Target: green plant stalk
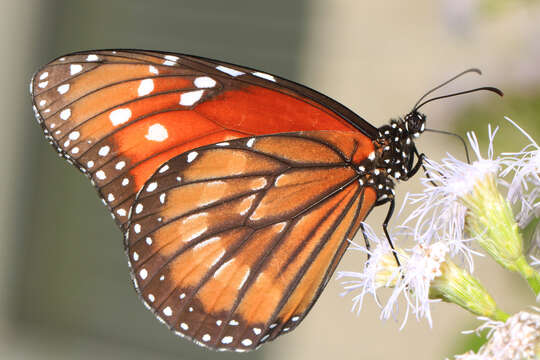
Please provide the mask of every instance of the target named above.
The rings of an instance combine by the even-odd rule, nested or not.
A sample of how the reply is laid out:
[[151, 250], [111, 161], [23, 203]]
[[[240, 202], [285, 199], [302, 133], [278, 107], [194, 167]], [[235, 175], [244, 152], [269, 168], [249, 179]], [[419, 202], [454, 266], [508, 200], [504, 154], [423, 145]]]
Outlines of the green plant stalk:
[[517, 260], [516, 264], [518, 268], [518, 273], [520, 273], [522, 277], [524, 277], [537, 297], [540, 293], [540, 274], [532, 267], [528, 264], [524, 256], [523, 256]]
[[475, 184], [473, 191], [464, 196], [463, 200], [468, 208], [468, 213], [466, 217], [466, 229], [469, 234], [476, 239], [481, 247], [498, 263], [506, 269], [518, 273], [526, 280], [537, 297], [540, 292], [540, 275], [526, 262], [523, 252], [523, 240], [509, 204], [497, 189], [494, 178], [489, 175]]
[[482, 316], [499, 321], [505, 321], [510, 315], [499, 309], [494, 300], [480, 282], [469, 273], [452, 262], [447, 260], [441, 264], [441, 275], [437, 277], [431, 282], [429, 296], [432, 299], [440, 299], [446, 302], [453, 303], [461, 307], [478, 316]]

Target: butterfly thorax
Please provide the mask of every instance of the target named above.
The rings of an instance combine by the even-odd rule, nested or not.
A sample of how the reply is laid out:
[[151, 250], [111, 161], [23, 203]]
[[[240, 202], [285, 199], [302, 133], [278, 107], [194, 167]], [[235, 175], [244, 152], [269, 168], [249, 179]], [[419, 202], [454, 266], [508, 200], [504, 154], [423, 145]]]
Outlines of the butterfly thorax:
[[359, 169], [364, 175], [361, 181], [372, 187], [377, 191], [377, 200], [382, 200], [394, 195], [395, 180], [408, 180], [414, 165], [415, 149], [414, 139], [418, 137], [424, 130], [425, 126], [425, 116], [417, 112], [411, 112], [404, 117], [406, 118], [391, 119], [390, 124], [382, 126], [378, 130], [378, 138], [373, 141], [374, 147], [374, 152], [370, 159], [360, 166]]

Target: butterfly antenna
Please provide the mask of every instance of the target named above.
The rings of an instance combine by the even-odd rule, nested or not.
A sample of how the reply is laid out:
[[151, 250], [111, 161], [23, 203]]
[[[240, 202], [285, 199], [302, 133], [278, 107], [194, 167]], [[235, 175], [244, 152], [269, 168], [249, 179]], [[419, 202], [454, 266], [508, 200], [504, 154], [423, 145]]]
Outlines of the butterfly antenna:
[[456, 75], [448, 80], [437, 86], [426, 92], [416, 103], [413, 108], [413, 111], [419, 108], [416, 106], [427, 96], [442, 87], [462, 76], [468, 73], [474, 72], [480, 75], [482, 74], [481, 70], [480, 70], [476, 68], [470, 68]]
[[428, 132], [440, 133], [441, 134], [450, 135], [458, 138], [462, 143], [464, 147], [465, 151], [466, 159], [468, 164], [470, 164], [470, 158], [469, 154], [468, 147], [463, 137], [456, 133], [449, 132], [441, 130], [432, 129], [426, 128], [425, 131]]
[[445, 95], [432, 98], [427, 100], [416, 106], [413, 110], [414, 111], [418, 110], [418, 109], [426, 104], [435, 100], [451, 97], [457, 96], [459, 95], [480, 91], [489, 91], [497, 94], [502, 97], [504, 94], [500, 89], [493, 87], [479, 87], [481, 88], [477, 88], [473, 89]]

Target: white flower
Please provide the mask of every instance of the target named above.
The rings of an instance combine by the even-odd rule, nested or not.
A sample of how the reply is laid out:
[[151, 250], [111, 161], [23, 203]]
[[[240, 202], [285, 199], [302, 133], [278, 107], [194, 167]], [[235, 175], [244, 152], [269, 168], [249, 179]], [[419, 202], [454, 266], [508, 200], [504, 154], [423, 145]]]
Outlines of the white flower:
[[448, 243], [452, 257], [457, 254], [464, 256], [472, 271], [472, 255], [478, 254], [471, 249], [470, 245], [471, 239], [464, 238], [465, 218], [467, 211], [467, 205], [461, 200], [464, 196], [471, 192], [478, 182], [491, 175], [495, 176], [500, 166], [498, 159], [493, 159], [493, 139], [498, 129], [492, 131], [489, 126], [489, 144], [487, 158], [482, 157], [477, 139], [474, 133], [467, 133], [468, 139], [477, 159], [471, 165], [455, 158], [449, 154], [440, 163], [429, 159], [424, 162], [427, 170], [427, 176], [421, 179], [424, 189], [420, 194], [407, 194], [407, 202], [415, 207], [404, 223], [414, 228], [414, 238], [425, 242], [444, 241]]
[[520, 127], [510, 119], [506, 117], [506, 119], [520, 131], [520, 132], [531, 142], [519, 152], [515, 153], [504, 153], [505, 157], [502, 162], [506, 165], [506, 169], [501, 173], [502, 177], [514, 171], [514, 176], [511, 182], [508, 186], [508, 191], [507, 200], [513, 204], [520, 202], [520, 211], [516, 216], [519, 226], [523, 228], [529, 224], [532, 219], [540, 217], [540, 148], [536, 142]]
[[388, 319], [395, 311], [398, 299], [402, 295], [407, 303], [407, 311], [402, 326], [403, 327], [407, 318], [409, 310], [415, 315], [418, 320], [424, 316], [432, 327], [432, 322], [430, 304], [439, 300], [433, 300], [429, 298], [430, 284], [435, 278], [441, 275], [440, 269], [448, 251], [448, 246], [442, 242], [436, 242], [432, 244], [424, 244], [419, 241], [413, 248], [408, 250], [403, 263], [403, 275], [395, 286], [391, 295], [383, 309], [381, 315], [382, 319]]
[[[396, 312], [398, 300], [402, 297], [405, 299], [407, 306], [402, 326], [406, 323], [409, 312], [415, 314], [417, 319], [425, 317], [431, 326], [431, 318], [430, 303], [438, 301], [429, 299], [430, 282], [437, 277], [441, 275], [440, 266], [444, 260], [448, 251], [447, 245], [441, 242], [430, 244], [417, 243], [413, 248], [406, 250], [397, 250], [401, 264], [401, 269], [397, 264], [387, 240], [378, 238], [371, 228], [365, 224], [367, 237], [371, 243], [376, 245], [373, 250], [368, 252], [364, 247], [354, 243], [352, 249], [362, 251], [371, 254], [362, 273], [343, 271], [338, 272], [338, 279], [349, 278], [342, 282], [345, 290], [342, 296], [354, 291], [360, 291], [353, 299], [353, 311], [360, 312], [363, 303], [363, 299], [366, 294], [371, 294], [377, 303], [382, 308], [381, 319], [387, 319]], [[381, 304], [375, 292], [382, 287], [393, 287], [392, 293], [385, 304]]]
[[525, 312], [522, 311], [510, 317], [506, 322], [488, 320], [475, 331], [479, 332], [485, 329], [489, 329], [488, 338], [488, 342], [481, 347], [477, 354], [468, 353], [454, 357], [461, 360], [477, 359], [481, 360], [494, 359], [502, 360], [525, 359], [536, 359], [536, 353], [540, 338], [540, 317], [537, 313]]
[[392, 250], [389, 245], [386, 239], [379, 239], [373, 230], [368, 224], [364, 223], [365, 233], [371, 244], [373, 250], [368, 250], [363, 246], [351, 241], [351, 244], [348, 250], [354, 250], [364, 252], [370, 259], [365, 263], [364, 272], [343, 271], [339, 271], [337, 275], [337, 279], [347, 278], [348, 280], [342, 282], [344, 289], [343, 296], [355, 291], [360, 293], [354, 296], [352, 310], [360, 313], [363, 303], [364, 295], [371, 294], [379, 306], [382, 307], [376, 295], [376, 290], [382, 287], [391, 287], [398, 281], [401, 275], [398, 267], [392, 254]]

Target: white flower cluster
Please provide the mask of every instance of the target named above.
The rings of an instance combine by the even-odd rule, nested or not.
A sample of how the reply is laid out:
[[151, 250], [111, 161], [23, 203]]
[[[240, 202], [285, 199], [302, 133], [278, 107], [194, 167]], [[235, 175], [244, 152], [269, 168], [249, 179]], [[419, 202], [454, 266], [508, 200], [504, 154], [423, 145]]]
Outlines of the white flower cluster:
[[[424, 189], [420, 194], [408, 194], [406, 202], [415, 208], [398, 229], [401, 235], [407, 235], [416, 241], [415, 245], [408, 249], [399, 249], [397, 253], [401, 262], [401, 268], [396, 265], [392, 251], [385, 238], [378, 238], [371, 228], [365, 224], [366, 238], [375, 246], [369, 251], [360, 245], [353, 243], [349, 249], [362, 251], [370, 256], [362, 272], [342, 271], [338, 273], [338, 279], [342, 279], [345, 291], [343, 295], [353, 292], [358, 292], [353, 299], [353, 311], [360, 312], [365, 294], [371, 294], [382, 310], [381, 318], [387, 319], [396, 312], [398, 299], [402, 297], [406, 300], [407, 307], [403, 324], [411, 311], [418, 319], [425, 317], [431, 326], [430, 303], [437, 301], [429, 298], [430, 284], [440, 273], [441, 264], [447, 259], [457, 257], [461, 263], [465, 261], [469, 266], [469, 271], [473, 271], [473, 256], [481, 254], [472, 248], [473, 239], [464, 237], [468, 208], [462, 199], [476, 188], [478, 183], [487, 178], [493, 179], [496, 183], [508, 186], [508, 200], [512, 203], [521, 202], [518, 222], [525, 224], [540, 216], [540, 147], [527, 135], [531, 143], [519, 153], [506, 154], [502, 157], [494, 157], [493, 140], [498, 129], [493, 130], [489, 127], [489, 145], [486, 158], [482, 156], [475, 133], [468, 133], [468, 139], [476, 158], [471, 164], [463, 162], [449, 155], [440, 162], [425, 160], [426, 176], [421, 179]], [[381, 303], [376, 293], [380, 287], [392, 288], [391, 294], [385, 303]], [[505, 183], [500, 179], [511, 172], [515, 173], [514, 180], [510, 183]], [[512, 122], [519, 129], [525, 134], [525, 132]]]
[[[426, 317], [431, 325], [431, 315], [429, 303], [439, 300], [429, 300], [428, 295], [431, 281], [440, 275], [440, 265], [445, 259], [449, 247], [444, 242], [439, 242], [429, 245], [420, 242], [410, 249], [398, 253], [401, 260], [401, 267], [398, 267], [387, 240], [378, 237], [368, 224], [364, 224], [367, 238], [371, 243], [376, 245], [372, 251], [368, 251], [361, 245], [351, 242], [351, 249], [365, 252], [370, 256], [363, 272], [356, 272], [344, 271], [338, 272], [338, 279], [347, 278], [342, 283], [345, 290], [342, 296], [354, 291], [360, 291], [353, 299], [353, 311], [360, 312], [362, 307], [364, 296], [370, 293], [382, 309], [381, 318], [388, 319], [393, 315], [397, 306], [397, 301], [401, 296], [405, 299], [407, 306], [402, 326], [404, 326], [411, 310], [417, 318]], [[392, 292], [386, 304], [380, 303], [376, 295], [376, 290], [382, 287], [393, 287]], [[415, 292], [409, 292], [412, 288]]]
[[455, 359], [462, 360], [504, 360], [508, 359], [531, 360], [536, 359], [537, 346], [540, 339], [540, 316], [536, 313], [522, 311], [512, 316], [505, 322], [487, 320], [487, 321], [475, 331], [478, 333], [485, 329], [489, 329], [488, 337], [489, 339], [487, 343], [483, 345], [477, 353], [469, 352], [455, 357]]
[[[519, 204], [519, 211], [516, 216], [518, 223], [521, 228], [525, 228], [535, 219], [540, 218], [540, 148], [536, 142], [520, 127], [510, 119], [505, 118], [510, 122], [531, 142], [519, 152], [515, 153], [504, 153], [504, 157], [501, 162], [507, 166], [501, 174], [503, 176], [513, 173], [513, 178], [510, 184], [508, 184], [508, 192], [507, 199], [513, 204]], [[540, 241], [540, 227], [537, 227], [534, 236], [533, 247], [538, 249]]]

